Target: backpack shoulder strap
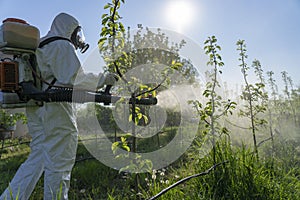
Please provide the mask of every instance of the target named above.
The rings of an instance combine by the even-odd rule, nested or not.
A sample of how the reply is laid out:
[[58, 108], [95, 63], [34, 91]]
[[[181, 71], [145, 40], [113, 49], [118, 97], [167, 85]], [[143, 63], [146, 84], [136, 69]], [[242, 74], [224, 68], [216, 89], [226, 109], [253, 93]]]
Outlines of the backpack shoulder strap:
[[38, 48], [41, 48], [47, 44], [48, 44], [54, 41], [59, 40], [64, 40], [68, 41], [72, 43], [71, 40], [63, 37], [58, 36], [54, 36], [54, 37], [47, 38], [47, 39], [43, 41], [39, 44]]
[[[46, 45], [54, 41], [59, 40], [64, 40], [68, 41], [72, 43], [71, 40], [63, 37], [58, 36], [54, 36], [54, 37], [47, 38], [47, 39], [43, 41], [39, 44], [38, 48], [41, 48]], [[46, 90], [46, 91], [50, 90], [55, 83], [57, 79], [55, 78], [54, 78]]]

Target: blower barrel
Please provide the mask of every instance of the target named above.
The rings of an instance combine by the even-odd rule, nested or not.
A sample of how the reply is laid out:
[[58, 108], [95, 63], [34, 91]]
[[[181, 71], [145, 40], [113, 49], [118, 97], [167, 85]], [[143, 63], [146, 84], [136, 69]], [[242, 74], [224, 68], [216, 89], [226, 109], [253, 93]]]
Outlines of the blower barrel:
[[[65, 102], [84, 103], [91, 102], [104, 103], [104, 105], [108, 105], [111, 103], [115, 103], [123, 97], [112, 95], [106, 92], [92, 92], [84, 90], [79, 90], [67, 88], [60, 88], [52, 89], [45, 91], [40, 91], [36, 89], [33, 85], [29, 83], [24, 83], [26, 84], [22, 84], [23, 91], [20, 96], [23, 99], [29, 100], [30, 99], [47, 102]], [[135, 104], [144, 105], [157, 105], [157, 98], [149, 96], [151, 97], [137, 99], [139, 98], [132, 99], [134, 98], [125, 98], [125, 103], [132, 104], [135, 100]]]

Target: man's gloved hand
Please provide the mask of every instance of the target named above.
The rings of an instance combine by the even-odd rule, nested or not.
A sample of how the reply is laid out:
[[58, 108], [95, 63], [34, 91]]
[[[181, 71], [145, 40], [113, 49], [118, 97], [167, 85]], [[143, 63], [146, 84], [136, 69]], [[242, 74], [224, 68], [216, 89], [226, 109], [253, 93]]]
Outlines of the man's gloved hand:
[[99, 74], [99, 80], [97, 85], [97, 89], [102, 88], [106, 85], [114, 85], [117, 80], [118, 80], [118, 76], [116, 74], [112, 73], [107, 73], [109, 74]]

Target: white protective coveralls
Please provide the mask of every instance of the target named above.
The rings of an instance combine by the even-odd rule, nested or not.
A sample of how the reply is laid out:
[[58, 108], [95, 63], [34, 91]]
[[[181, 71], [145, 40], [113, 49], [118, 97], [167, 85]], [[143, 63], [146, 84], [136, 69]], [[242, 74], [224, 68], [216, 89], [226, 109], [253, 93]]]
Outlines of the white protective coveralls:
[[[30, 145], [31, 149], [29, 157], [20, 167], [11, 182], [9, 186], [1, 196], [0, 200], [9, 199], [11, 190], [15, 200], [17, 195], [19, 200], [27, 200], [30, 196], [43, 172], [44, 174], [44, 199], [49, 200], [56, 199], [60, 192], [63, 199], [68, 199], [68, 193], [71, 175], [71, 171], [75, 161], [78, 135], [75, 113], [71, 103], [63, 102], [58, 103], [46, 103], [41, 107], [30, 107], [26, 108], [28, 120], [28, 127], [32, 140]], [[54, 85], [76, 85], [82, 88], [91, 88], [104, 85], [113, 84], [113, 80], [111, 76], [96, 75], [88, 74], [84, 75], [74, 45], [68, 41], [64, 40], [56, 40], [37, 50], [36, 53], [38, 64], [42, 76], [49, 84], [55, 77], [57, 80]], [[48, 33], [41, 41], [53, 36], [60, 36], [66, 38], [70, 38], [75, 28], [79, 26], [78, 21], [70, 15], [63, 13], [59, 13], [55, 18]], [[49, 86], [43, 85], [44, 90]], [[75, 79], [80, 81], [74, 84]]]

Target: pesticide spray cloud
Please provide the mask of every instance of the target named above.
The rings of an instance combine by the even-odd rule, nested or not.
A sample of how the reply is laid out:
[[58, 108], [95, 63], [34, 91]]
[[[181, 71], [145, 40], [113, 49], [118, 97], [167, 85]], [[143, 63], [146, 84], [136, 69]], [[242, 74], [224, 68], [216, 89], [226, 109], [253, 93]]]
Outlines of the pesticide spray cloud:
[[[122, 149], [118, 149], [119, 154], [119, 158], [126, 154], [126, 159], [115, 159], [116, 155], [114, 155], [111, 149], [113, 143], [111, 139], [97, 121], [96, 112], [94, 113], [94, 117], [81, 121], [81, 126], [88, 128], [79, 134], [83, 138], [93, 138], [91, 139], [83, 140], [83, 143], [93, 156], [106, 165], [116, 169], [122, 169], [126, 168], [126, 171], [134, 173], [141, 173], [147, 170], [144, 168], [133, 170], [125, 167], [137, 162], [137, 157], [146, 160], [151, 161], [154, 169], [159, 169], [167, 166], [179, 158], [187, 149], [193, 141], [197, 132], [200, 118], [188, 101], [198, 99], [200, 94], [199, 89], [191, 85], [185, 76], [178, 70], [174, 70], [166, 74], [166, 70], [169, 66], [156, 62], [140, 64], [123, 74], [123, 78], [128, 81], [119, 80], [114, 86], [114, 94], [125, 97], [125, 102], [121, 103], [117, 103], [111, 107], [115, 124], [124, 134], [128, 133], [137, 138], [148, 138], [157, 134], [166, 128], [167, 114], [167, 110], [170, 109], [180, 113], [180, 117], [176, 134], [169, 143], [162, 147], [151, 152], [128, 152]], [[148, 114], [149, 122], [143, 125], [137, 124], [130, 120], [131, 110], [126, 98], [131, 96], [133, 91], [137, 91], [141, 84], [147, 85], [158, 86], [157, 93], [158, 104], [150, 107]], [[189, 60], [197, 70], [199, 77], [204, 76], [206, 69], [206, 61], [203, 50], [191, 39], [181, 34], [171, 31], [159, 29], [167, 36], [170, 43], [178, 43], [184, 39], [185, 43], [184, 48], [179, 52], [179, 56]], [[161, 43], [159, 49], [154, 45], [151, 37], [143, 43], [135, 48], [135, 52], [142, 52], [146, 49], [154, 52], [158, 50], [167, 54], [173, 54], [166, 44]], [[138, 31], [141, 35], [141, 30], [133, 30], [129, 35], [135, 35]], [[120, 56], [122, 52], [117, 52], [115, 58]], [[154, 33], [157, 30], [151, 29], [146, 29]], [[88, 58], [86, 62], [89, 63], [93, 62]], [[92, 124], [96, 126], [92, 128]], [[93, 50], [98, 52], [98, 49]]]

